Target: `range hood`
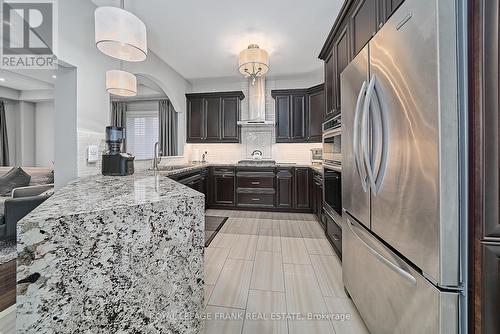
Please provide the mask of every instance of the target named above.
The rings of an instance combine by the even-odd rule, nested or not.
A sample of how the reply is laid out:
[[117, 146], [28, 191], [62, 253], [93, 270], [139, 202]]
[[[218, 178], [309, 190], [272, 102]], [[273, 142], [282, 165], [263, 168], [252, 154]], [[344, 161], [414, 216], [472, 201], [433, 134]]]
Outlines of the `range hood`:
[[265, 105], [266, 105], [265, 88], [265, 77], [256, 77], [254, 83], [249, 82], [249, 105], [247, 118], [246, 120], [238, 121], [237, 124], [241, 126], [274, 126], [274, 122], [266, 120]]

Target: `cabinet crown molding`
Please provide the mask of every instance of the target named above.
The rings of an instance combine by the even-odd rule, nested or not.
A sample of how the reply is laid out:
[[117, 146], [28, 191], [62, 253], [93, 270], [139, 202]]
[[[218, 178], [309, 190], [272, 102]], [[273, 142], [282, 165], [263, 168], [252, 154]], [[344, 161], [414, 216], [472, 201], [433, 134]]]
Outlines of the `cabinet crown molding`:
[[227, 91], [225, 92], [214, 92], [194, 93], [189, 93], [185, 95], [187, 99], [194, 98], [216, 98], [233, 97], [237, 97], [241, 100], [242, 100], [246, 97], [242, 91]]

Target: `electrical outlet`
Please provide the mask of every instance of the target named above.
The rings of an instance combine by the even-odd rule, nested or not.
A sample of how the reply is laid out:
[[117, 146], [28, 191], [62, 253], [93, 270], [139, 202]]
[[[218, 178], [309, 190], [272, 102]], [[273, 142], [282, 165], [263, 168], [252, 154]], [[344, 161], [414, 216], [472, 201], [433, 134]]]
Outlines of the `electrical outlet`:
[[99, 157], [99, 149], [98, 145], [89, 145], [87, 151], [87, 161], [90, 163], [95, 163], [98, 161]]

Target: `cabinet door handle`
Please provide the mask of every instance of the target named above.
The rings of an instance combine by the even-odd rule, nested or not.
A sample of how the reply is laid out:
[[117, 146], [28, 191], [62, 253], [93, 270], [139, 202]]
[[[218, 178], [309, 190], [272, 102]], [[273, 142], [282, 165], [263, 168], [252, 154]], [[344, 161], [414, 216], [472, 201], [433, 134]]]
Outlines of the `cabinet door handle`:
[[332, 234], [332, 239], [335, 241], [340, 241], [340, 236], [337, 234]]
[[260, 182], [256, 181], [251, 182], [252, 185], [260, 185]]

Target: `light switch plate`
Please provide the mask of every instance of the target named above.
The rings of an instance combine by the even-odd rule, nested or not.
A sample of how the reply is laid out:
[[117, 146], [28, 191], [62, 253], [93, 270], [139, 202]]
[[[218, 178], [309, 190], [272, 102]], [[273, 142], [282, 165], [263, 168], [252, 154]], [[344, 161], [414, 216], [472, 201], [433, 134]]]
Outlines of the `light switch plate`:
[[89, 145], [87, 151], [87, 161], [90, 163], [94, 163], [98, 161], [99, 149], [98, 145]]

